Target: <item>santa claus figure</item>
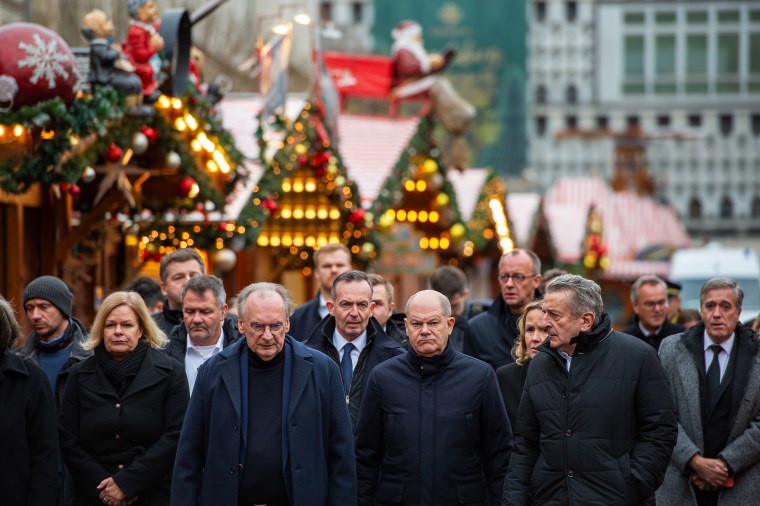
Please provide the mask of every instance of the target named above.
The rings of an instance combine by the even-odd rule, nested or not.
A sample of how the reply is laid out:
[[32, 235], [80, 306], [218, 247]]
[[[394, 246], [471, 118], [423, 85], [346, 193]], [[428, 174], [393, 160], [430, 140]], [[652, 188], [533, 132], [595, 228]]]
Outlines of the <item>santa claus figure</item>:
[[143, 87], [143, 93], [146, 102], [154, 102], [159, 96], [158, 88], [159, 84], [157, 78], [161, 65], [158, 51], [164, 48], [164, 40], [157, 31], [158, 13], [154, 0], [128, 0], [128, 11], [131, 18], [126, 39], [123, 45], [124, 51], [135, 68], [135, 73], [140, 77]]
[[428, 53], [423, 46], [422, 27], [415, 21], [407, 20], [399, 23], [392, 32], [393, 44], [391, 48], [394, 66], [394, 88], [393, 93], [398, 97], [407, 97], [428, 91], [435, 83], [435, 77], [431, 74], [444, 70], [454, 56], [455, 52], [449, 48], [444, 54]]

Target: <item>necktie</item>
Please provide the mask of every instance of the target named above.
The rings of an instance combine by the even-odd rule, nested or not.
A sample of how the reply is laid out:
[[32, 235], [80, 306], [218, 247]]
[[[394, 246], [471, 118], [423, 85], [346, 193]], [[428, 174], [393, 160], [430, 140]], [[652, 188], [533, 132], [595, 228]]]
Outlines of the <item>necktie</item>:
[[342, 373], [345, 392], [348, 396], [352, 375], [353, 366], [351, 356], [351, 352], [355, 347], [352, 343], [347, 343], [343, 348], [343, 356], [341, 362], [341, 367]]
[[706, 377], [708, 407], [711, 411], [714, 406], [717, 401], [720, 389], [720, 367], [718, 357], [723, 350], [721, 346], [716, 344], [714, 344], [709, 347], [713, 354], [713, 358], [707, 370]]

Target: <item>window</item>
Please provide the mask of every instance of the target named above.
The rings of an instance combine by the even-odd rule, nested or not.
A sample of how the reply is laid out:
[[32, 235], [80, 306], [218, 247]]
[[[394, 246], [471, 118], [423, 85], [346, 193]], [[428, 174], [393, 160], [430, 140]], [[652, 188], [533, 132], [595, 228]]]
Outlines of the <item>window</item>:
[[722, 114], [719, 119], [720, 125], [720, 130], [723, 136], [729, 136], [733, 129], [733, 116], [729, 114]]
[[760, 32], [749, 33], [748, 40], [748, 49], [747, 53], [749, 74], [748, 91], [750, 93], [760, 93]]
[[596, 120], [596, 124], [598, 129], [602, 129], [604, 130], [608, 128], [608, 117], [606, 116], [597, 116]]
[[686, 16], [687, 24], [706, 24], [708, 21], [708, 13], [705, 11], [697, 11], [693, 12], [688, 12]]
[[722, 24], [725, 23], [738, 23], [740, 18], [739, 11], [718, 11], [718, 22]]
[[352, 2], [352, 17], [354, 23], [362, 23], [364, 19], [364, 4], [361, 2]]
[[707, 35], [699, 34], [694, 34], [686, 36], [686, 77], [685, 90], [687, 94], [704, 94], [708, 92], [707, 75], [707, 70], [708, 40]]
[[689, 203], [688, 216], [692, 219], [697, 219], [701, 218], [702, 214], [702, 206], [700, 200], [696, 197], [692, 197]]
[[656, 77], [659, 82], [655, 82], [655, 94], [672, 94], [676, 92], [675, 74], [676, 60], [676, 40], [674, 35], [658, 35], [655, 39], [656, 50], [655, 57], [655, 73]]
[[753, 200], [752, 202], [751, 211], [751, 216], [754, 218], [760, 218], [760, 196], [756, 196]]
[[536, 116], [536, 134], [538, 137], [542, 137], [545, 135], [547, 126], [547, 121], [545, 116]]
[[739, 80], [738, 76], [739, 68], [739, 35], [732, 33], [720, 33], [717, 38], [717, 57], [716, 68], [718, 75], [718, 80], [716, 88], [718, 93], [739, 93]]
[[733, 215], [733, 202], [728, 196], [724, 196], [720, 203], [720, 218], [731, 218]]
[[644, 83], [644, 36], [634, 35], [636, 36], [626, 36], [624, 39], [624, 70], [625, 80], [623, 84], [623, 93], [628, 95], [643, 94], [645, 90]]
[[535, 4], [535, 17], [538, 22], [543, 22], [546, 17], [546, 1], [536, 1]]
[[643, 25], [645, 20], [644, 12], [629, 12], [624, 14], [624, 23], [628, 25]]
[[547, 100], [547, 94], [546, 87], [543, 85], [538, 85], [536, 89], [535, 95], [536, 95], [535, 99], [537, 104], [545, 104]]
[[753, 10], [749, 12], [749, 18], [751, 23], [760, 23], [760, 10]]
[[576, 86], [571, 84], [567, 86], [566, 93], [566, 100], [568, 104], [573, 104], [577, 103], [577, 90]]
[[324, 22], [328, 22], [333, 21], [332, 10], [332, 2], [321, 2], [319, 5], [320, 19]]
[[628, 128], [638, 128], [639, 126], [639, 117], [635, 115], [633, 115], [627, 117], [626, 121]]
[[658, 25], [670, 25], [675, 24], [676, 20], [676, 16], [675, 12], [657, 12], [655, 15], [655, 23]]
[[566, 18], [568, 22], [575, 22], [577, 15], [577, 5], [575, 1], [568, 1], [566, 4]]
[[751, 127], [752, 131], [756, 136], [760, 135], [760, 114], [752, 114], [751, 117]]
[[701, 115], [697, 114], [692, 114], [688, 116], [688, 125], [693, 128], [697, 128], [701, 127], [702, 123], [702, 119]]
[[668, 115], [661, 115], [657, 117], [657, 125], [660, 127], [669, 127], [670, 125], [670, 116]]
[[570, 115], [566, 117], [566, 125], [567, 129], [576, 129], [577, 127], [577, 117], [573, 115]]

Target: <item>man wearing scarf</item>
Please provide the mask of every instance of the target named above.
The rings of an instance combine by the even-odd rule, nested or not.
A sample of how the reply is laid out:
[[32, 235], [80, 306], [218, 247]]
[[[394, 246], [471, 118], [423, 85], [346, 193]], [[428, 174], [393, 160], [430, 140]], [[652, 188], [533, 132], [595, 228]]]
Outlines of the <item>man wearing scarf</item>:
[[580, 276], [567, 274], [557, 278], [548, 285], [543, 301], [544, 314], [540, 324], [549, 336], [531, 362], [520, 403], [515, 430], [515, 443], [504, 487], [502, 505], [543, 504], [549, 502], [560, 504], [604, 504], [627, 505], [654, 504], [653, 493], [662, 483], [678, 434], [675, 406], [668, 379], [653, 347], [634, 337], [612, 330], [610, 319], [604, 311], [599, 284]]
[[53, 276], [41, 276], [32, 281], [26, 288], [23, 295], [23, 305], [25, 313], [33, 329], [27, 337], [25, 344], [17, 351], [19, 356], [34, 361], [45, 373], [55, 394], [56, 408], [60, 405], [68, 373], [71, 366], [87, 357], [90, 353], [84, 350], [81, 345], [86, 336], [86, 332], [82, 323], [71, 315], [73, 299], [73, 294], [62, 280]]

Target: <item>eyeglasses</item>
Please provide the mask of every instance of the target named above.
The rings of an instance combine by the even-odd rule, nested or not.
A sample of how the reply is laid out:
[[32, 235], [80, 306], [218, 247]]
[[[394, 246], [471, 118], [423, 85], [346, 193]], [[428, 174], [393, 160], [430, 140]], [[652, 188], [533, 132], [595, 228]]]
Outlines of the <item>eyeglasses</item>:
[[658, 301], [646, 301], [642, 302], [642, 305], [646, 308], [651, 310], [658, 306], [663, 307], [663, 308], [668, 306], [668, 301], [666, 300], [662, 300]]
[[497, 279], [502, 283], [507, 283], [511, 277], [515, 284], [522, 284], [527, 278], [535, 276], [535, 274], [530, 274], [532, 275], [527, 276], [523, 274], [514, 274], [502, 273], [497, 276]]
[[285, 324], [281, 322], [277, 322], [267, 325], [266, 325], [257, 322], [253, 323], [245, 323], [245, 325], [254, 335], [259, 336], [264, 334], [268, 328], [272, 335], [280, 332], [285, 328]]

